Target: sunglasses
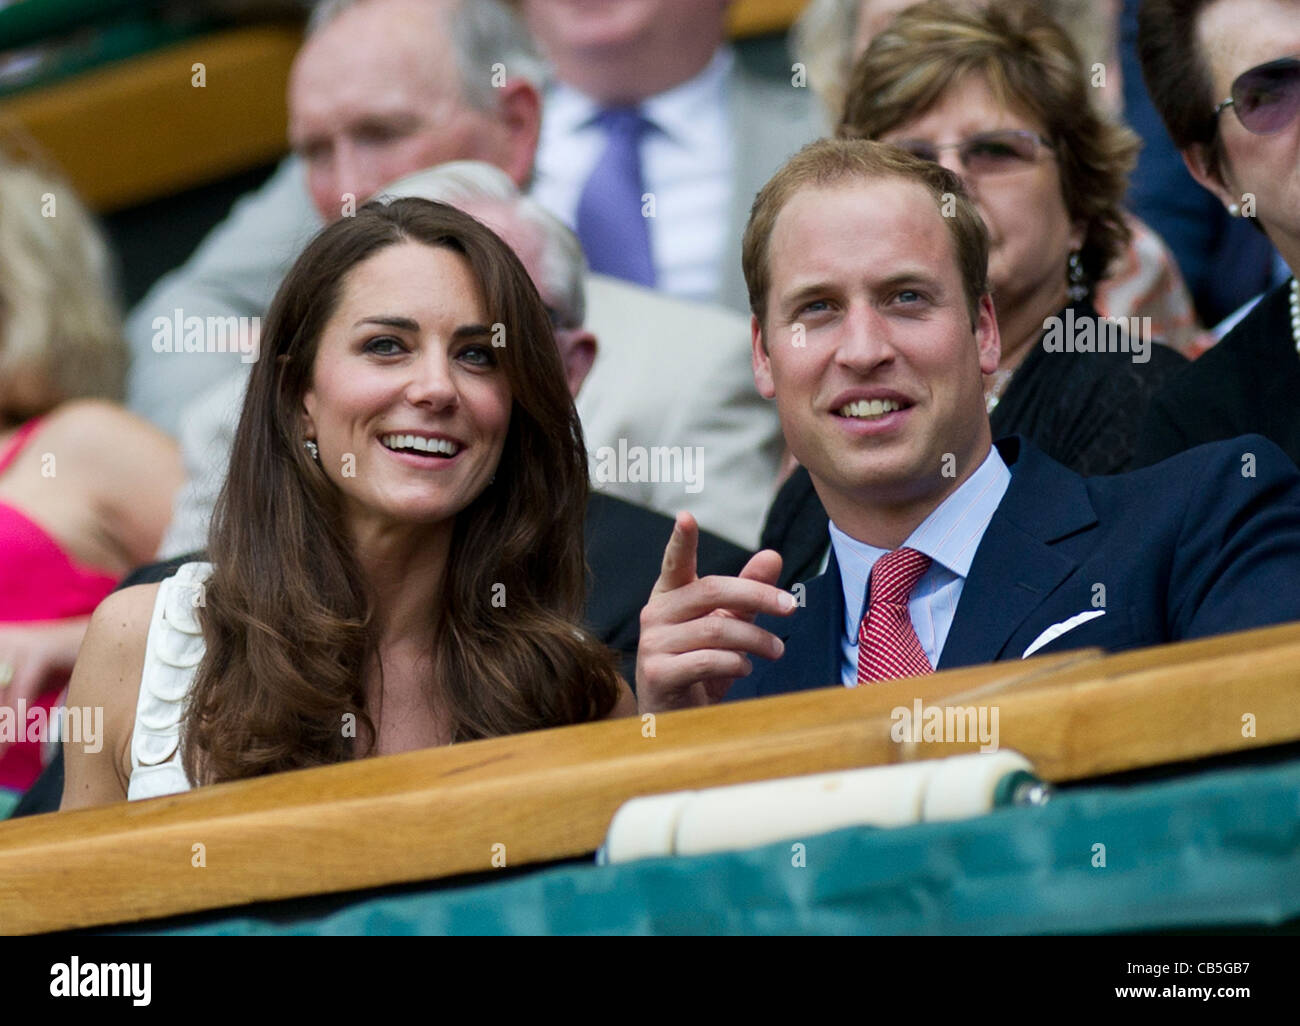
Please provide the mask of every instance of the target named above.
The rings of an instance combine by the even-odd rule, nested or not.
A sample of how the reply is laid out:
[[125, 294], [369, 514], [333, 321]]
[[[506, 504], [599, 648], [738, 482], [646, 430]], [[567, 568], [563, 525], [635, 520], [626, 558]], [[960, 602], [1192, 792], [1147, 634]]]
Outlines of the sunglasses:
[[1213, 113], [1216, 118], [1227, 105], [1233, 107], [1242, 126], [1253, 134], [1266, 135], [1279, 131], [1294, 119], [1300, 109], [1300, 58], [1288, 57], [1257, 66], [1242, 73], [1232, 84], [1230, 96], [1215, 107]]
[[1019, 171], [1037, 162], [1041, 151], [1054, 149], [1050, 142], [1036, 133], [1023, 130], [1000, 130], [976, 134], [956, 143], [938, 145], [926, 140], [906, 139], [893, 142], [896, 146], [924, 160], [938, 163], [940, 154], [943, 150], [956, 149], [962, 168], [972, 176], [993, 175]]

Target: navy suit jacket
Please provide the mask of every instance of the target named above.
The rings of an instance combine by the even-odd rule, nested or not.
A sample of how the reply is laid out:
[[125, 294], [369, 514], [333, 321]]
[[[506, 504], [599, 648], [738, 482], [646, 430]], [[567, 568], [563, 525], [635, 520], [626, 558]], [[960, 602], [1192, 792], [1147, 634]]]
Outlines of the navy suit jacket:
[[[1039, 649], [1043, 654], [1094, 645], [1113, 652], [1300, 619], [1300, 473], [1280, 448], [1259, 435], [1201, 446], [1142, 470], [1114, 476], [1084, 478], [1055, 462], [1017, 435], [996, 443], [1012, 474], [1011, 482], [976, 551], [937, 670], [1019, 658], [1043, 631], [1080, 613], [1105, 611]], [[781, 637], [787, 647], [778, 661], [753, 658], [754, 671], [732, 685], [728, 701], [839, 684], [845, 599], [833, 553], [826, 572], [806, 584], [805, 605], [786, 617], [762, 616], [757, 624]]]

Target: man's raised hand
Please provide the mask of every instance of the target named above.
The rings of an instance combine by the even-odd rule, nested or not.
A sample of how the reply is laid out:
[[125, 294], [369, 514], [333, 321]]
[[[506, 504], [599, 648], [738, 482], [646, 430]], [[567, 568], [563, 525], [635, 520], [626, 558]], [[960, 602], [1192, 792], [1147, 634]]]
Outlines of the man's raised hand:
[[768, 549], [754, 555], [736, 578], [721, 575], [698, 578], [696, 559], [699, 529], [690, 513], [680, 513], [666, 547], [660, 576], [641, 615], [641, 630], [637, 663], [637, 693], [639, 712], [656, 712], [715, 703], [721, 700], [736, 679], [747, 675], [753, 669], [747, 653], [775, 660], [783, 653], [781, 639], [752, 623], [759, 612], [785, 616], [796, 607], [794, 597], [776, 586], [782, 564], [780, 555]]

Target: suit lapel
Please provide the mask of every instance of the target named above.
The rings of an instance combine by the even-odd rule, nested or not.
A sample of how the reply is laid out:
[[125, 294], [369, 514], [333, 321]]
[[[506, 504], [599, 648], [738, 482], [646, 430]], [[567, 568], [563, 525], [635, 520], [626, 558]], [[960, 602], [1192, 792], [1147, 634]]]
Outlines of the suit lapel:
[[826, 572], [806, 584], [805, 606], [783, 620], [761, 624], [781, 637], [786, 647], [783, 656], [760, 681], [756, 692], [758, 696], [825, 687], [838, 683], [840, 679], [840, 627], [843, 617], [843, 593], [837, 563], [832, 553]]
[[1076, 561], [1052, 550], [1045, 542], [995, 514], [985, 534], [968, 575], [937, 670], [991, 662], [998, 659], [1012, 636], [1025, 620], [1077, 566]]
[[[998, 660], [1019, 627], [1077, 567], [1079, 562], [1054, 544], [1098, 523], [1084, 479], [1055, 462], [1016, 435], [998, 442], [1000, 452], [1012, 473], [1011, 482], [978, 547], [937, 670]], [[844, 613], [843, 589], [833, 549], [826, 571], [807, 585], [805, 607], [784, 619], [763, 617], [759, 624], [781, 637], [787, 647], [781, 660], [755, 674], [756, 696], [832, 686], [840, 682], [841, 634]]]
[[1012, 473], [1012, 480], [977, 549], [937, 669], [991, 662], [1000, 658], [1018, 628], [1078, 566], [1077, 560], [1052, 547], [1053, 543], [1098, 522], [1083, 479], [1014, 436], [997, 444]]

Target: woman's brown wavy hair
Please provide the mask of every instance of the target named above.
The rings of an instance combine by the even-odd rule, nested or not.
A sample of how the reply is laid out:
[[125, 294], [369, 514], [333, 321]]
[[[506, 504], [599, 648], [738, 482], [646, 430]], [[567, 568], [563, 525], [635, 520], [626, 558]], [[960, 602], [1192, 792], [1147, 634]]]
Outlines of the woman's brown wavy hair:
[[490, 323], [505, 325], [505, 346], [493, 349], [513, 394], [510, 424], [494, 482], [455, 518], [442, 600], [428, 615], [434, 650], [430, 687], [450, 721], [451, 740], [458, 741], [587, 721], [610, 713], [620, 686], [611, 653], [576, 624], [582, 615], [585, 567], [582, 526], [588, 491], [586, 449], [544, 306], [524, 268], [507, 245], [479, 222], [445, 204], [411, 198], [366, 205], [317, 234], [295, 264], [272, 301], [234, 442], [229, 473], [215, 510], [208, 546], [214, 567], [199, 611], [206, 647], [185, 712], [183, 762], [191, 781], [209, 783], [346, 760], [371, 753], [376, 732], [365, 706], [365, 672], [377, 662], [377, 625], [334, 484], [303, 447], [302, 398], [310, 384], [317, 346], [351, 269], [386, 247], [408, 241], [454, 250], [466, 259], [479, 286]]
[[1121, 207], [1140, 144], [1134, 132], [1103, 115], [1089, 94], [1090, 84], [1077, 50], [1061, 27], [1029, 0], [996, 0], [981, 11], [939, 0], [928, 1], [902, 11], [860, 56], [852, 71], [846, 104], [836, 133], [842, 137], [876, 139], [899, 125], [925, 114], [950, 89], [970, 75], [982, 75], [1001, 104], [1037, 119], [1054, 146], [1065, 206], [1071, 218], [1087, 225], [1079, 259], [1089, 286], [1103, 278], [1112, 259], [1130, 239]]

